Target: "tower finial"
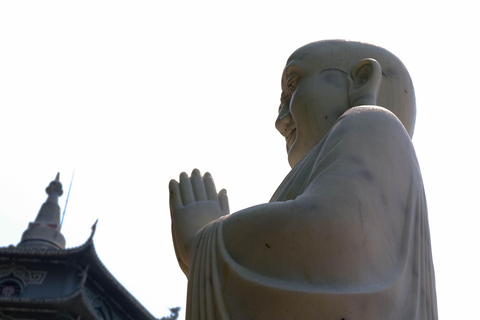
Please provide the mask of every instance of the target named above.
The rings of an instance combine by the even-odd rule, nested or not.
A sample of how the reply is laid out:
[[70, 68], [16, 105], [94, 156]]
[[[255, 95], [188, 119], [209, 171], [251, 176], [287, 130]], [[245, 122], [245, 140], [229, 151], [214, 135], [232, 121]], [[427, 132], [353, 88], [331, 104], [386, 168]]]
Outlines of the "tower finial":
[[41, 207], [34, 222], [30, 223], [27, 229], [22, 236], [22, 239], [18, 246], [21, 247], [28, 247], [58, 249], [65, 249], [65, 239], [60, 232], [60, 208], [58, 204], [58, 199], [63, 193], [62, 185], [60, 181], [60, 173], [57, 173], [55, 180], [52, 181], [46, 189], [48, 197], [44, 204]]
[[51, 193], [56, 193], [58, 194], [57, 198], [63, 194], [63, 189], [59, 179], [60, 177], [60, 173], [57, 173], [55, 180], [52, 181], [46, 189], [46, 192], [49, 196], [53, 194]]

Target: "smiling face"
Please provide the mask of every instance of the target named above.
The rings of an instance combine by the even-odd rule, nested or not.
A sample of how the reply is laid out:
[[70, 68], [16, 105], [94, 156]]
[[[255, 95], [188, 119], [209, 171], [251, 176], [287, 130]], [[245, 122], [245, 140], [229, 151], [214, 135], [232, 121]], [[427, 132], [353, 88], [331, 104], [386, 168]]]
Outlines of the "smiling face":
[[279, 115], [276, 121], [276, 128], [285, 137], [289, 163], [292, 168], [316, 145], [320, 142], [341, 115], [350, 108], [348, 93], [348, 76], [347, 72], [332, 66], [330, 59], [322, 57], [322, 51], [318, 51], [305, 53], [296, 51], [289, 59], [282, 75], [282, 87], [281, 104], [279, 110]]
[[292, 168], [314, 147], [320, 142], [342, 114], [353, 106], [371, 104], [384, 107], [394, 113], [403, 124], [409, 134], [413, 135], [416, 111], [414, 91], [412, 81], [403, 63], [395, 56], [385, 49], [365, 43], [337, 40], [327, 40], [308, 44], [295, 51], [288, 60], [282, 76], [282, 93], [279, 114], [275, 124], [279, 132], [285, 137], [286, 141], [289, 163]]

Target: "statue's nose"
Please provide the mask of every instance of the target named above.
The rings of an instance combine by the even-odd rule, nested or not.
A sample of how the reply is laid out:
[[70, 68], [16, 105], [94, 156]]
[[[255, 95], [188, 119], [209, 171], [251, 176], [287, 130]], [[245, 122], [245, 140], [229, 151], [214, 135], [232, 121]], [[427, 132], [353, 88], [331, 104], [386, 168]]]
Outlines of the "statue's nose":
[[281, 105], [279, 112], [279, 114], [276, 120], [275, 125], [276, 129], [283, 135], [285, 135], [286, 130], [290, 122], [291, 118], [291, 117], [288, 104], [285, 103]]

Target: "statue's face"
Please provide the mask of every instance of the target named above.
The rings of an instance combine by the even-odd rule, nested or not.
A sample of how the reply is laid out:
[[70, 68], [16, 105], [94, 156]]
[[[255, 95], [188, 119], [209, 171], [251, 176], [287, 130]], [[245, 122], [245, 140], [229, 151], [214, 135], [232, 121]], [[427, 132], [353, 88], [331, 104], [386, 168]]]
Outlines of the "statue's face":
[[348, 87], [348, 74], [344, 71], [336, 68], [332, 68], [331, 57], [323, 58], [321, 52], [307, 52], [309, 54], [296, 53], [289, 60], [282, 76], [282, 92], [279, 113], [276, 123], [276, 127], [285, 138], [289, 163], [292, 168], [315, 146], [319, 143], [337, 120], [349, 108]]

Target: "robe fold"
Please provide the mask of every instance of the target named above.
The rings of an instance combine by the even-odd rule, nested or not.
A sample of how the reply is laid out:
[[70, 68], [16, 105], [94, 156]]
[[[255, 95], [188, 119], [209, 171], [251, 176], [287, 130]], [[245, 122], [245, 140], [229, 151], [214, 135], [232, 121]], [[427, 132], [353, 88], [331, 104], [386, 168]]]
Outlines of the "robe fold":
[[222, 320], [231, 319], [331, 319], [339, 320], [385, 319], [437, 319], [435, 284], [425, 197], [420, 170], [410, 138], [400, 121], [389, 111], [380, 107], [363, 106], [349, 109], [336, 123], [325, 137], [294, 167], [281, 184], [269, 203], [249, 208], [219, 219], [205, 226], [197, 235], [189, 272], [186, 319]]

